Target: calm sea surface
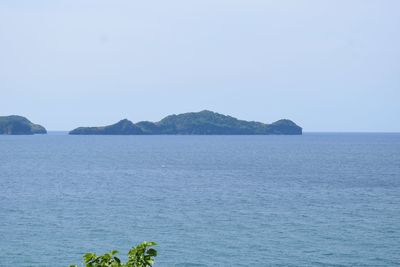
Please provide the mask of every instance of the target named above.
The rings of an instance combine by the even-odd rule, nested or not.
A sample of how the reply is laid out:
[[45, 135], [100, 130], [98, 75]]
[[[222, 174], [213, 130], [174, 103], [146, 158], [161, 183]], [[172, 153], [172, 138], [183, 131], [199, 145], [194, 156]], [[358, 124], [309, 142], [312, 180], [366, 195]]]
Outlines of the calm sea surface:
[[51, 134], [44, 136], [0, 136], [0, 267], [43, 266], [58, 267], [81, 263], [81, 254], [91, 251], [102, 253], [115, 248], [125, 254], [131, 246], [145, 240], [157, 241], [159, 254], [155, 267], [232, 266], [400, 266], [400, 134], [306, 134], [302, 136], [74, 136]]

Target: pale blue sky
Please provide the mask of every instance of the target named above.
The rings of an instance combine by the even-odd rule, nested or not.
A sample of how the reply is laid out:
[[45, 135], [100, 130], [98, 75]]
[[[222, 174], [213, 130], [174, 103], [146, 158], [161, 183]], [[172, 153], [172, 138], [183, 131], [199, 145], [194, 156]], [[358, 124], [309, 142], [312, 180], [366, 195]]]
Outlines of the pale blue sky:
[[400, 131], [400, 0], [375, 0], [255, 1], [215, 0], [149, 1], [91, 0], [0, 0], [0, 115], [20, 114], [52, 130], [69, 130], [78, 126], [111, 124], [122, 118], [156, 121], [169, 114], [207, 109], [249, 120], [256, 120], [269, 123], [282, 118], [292, 119], [307, 131]]

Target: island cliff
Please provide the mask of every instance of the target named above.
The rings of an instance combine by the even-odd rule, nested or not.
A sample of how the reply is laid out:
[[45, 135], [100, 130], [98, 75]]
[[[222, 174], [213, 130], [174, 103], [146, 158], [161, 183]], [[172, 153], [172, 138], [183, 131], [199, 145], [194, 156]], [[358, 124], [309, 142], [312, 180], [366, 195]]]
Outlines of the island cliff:
[[210, 111], [205, 110], [200, 112], [193, 112], [167, 116], [159, 122], [142, 121], [135, 124], [126, 119], [122, 120], [115, 124], [109, 126], [97, 127], [80, 127], [68, 132], [72, 135], [302, 135], [302, 128], [297, 125], [293, 122], [289, 120], [279, 120], [271, 124], [266, 124], [259, 122], [239, 120], [233, 117], [224, 115]]
[[0, 135], [24, 135], [41, 134], [45, 134], [47, 133], [46, 129], [42, 126], [37, 124], [34, 124], [26, 118], [21, 116], [13, 115], [9, 116], [0, 116]]

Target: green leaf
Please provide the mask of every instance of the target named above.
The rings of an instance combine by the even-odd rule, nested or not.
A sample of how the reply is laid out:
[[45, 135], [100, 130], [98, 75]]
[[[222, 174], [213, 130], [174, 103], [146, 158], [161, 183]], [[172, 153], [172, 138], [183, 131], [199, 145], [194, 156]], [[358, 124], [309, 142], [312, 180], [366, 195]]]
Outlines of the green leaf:
[[146, 241], [141, 244], [145, 244], [147, 246], [153, 246], [158, 245], [156, 244], [158, 243], [154, 242], [149, 241], [151, 242], [149, 242]]
[[151, 248], [147, 251], [148, 255], [156, 257], [154, 256], [157, 256], [157, 251], [155, 249]]
[[87, 263], [93, 259], [94, 258], [96, 258], [96, 254], [94, 253], [85, 253], [83, 257], [86, 263]]

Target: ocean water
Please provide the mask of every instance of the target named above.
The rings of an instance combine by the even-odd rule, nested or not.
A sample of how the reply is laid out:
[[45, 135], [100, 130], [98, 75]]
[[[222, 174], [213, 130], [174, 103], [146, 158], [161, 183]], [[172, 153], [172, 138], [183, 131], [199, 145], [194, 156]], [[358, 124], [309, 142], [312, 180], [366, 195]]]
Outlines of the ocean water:
[[83, 253], [91, 251], [99, 253], [114, 249], [120, 250], [123, 256], [133, 245], [145, 240], [157, 241], [159, 254], [154, 267], [235, 266], [400, 266], [400, 134], [306, 134], [302, 136], [71, 136], [60, 134], [50, 134], [45, 136], [0, 136], [0, 266], [64, 266], [81, 263]]

